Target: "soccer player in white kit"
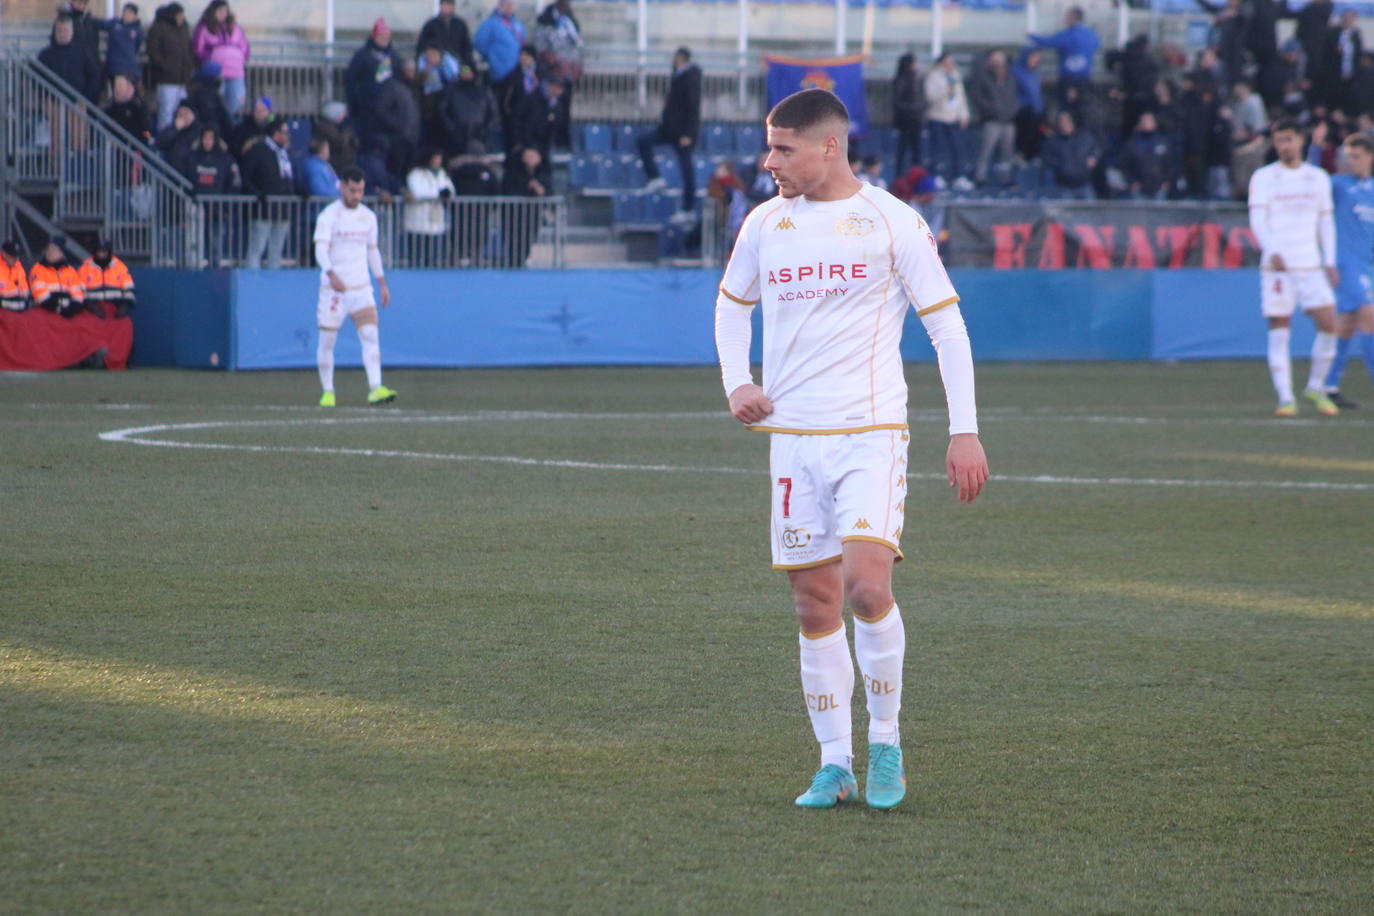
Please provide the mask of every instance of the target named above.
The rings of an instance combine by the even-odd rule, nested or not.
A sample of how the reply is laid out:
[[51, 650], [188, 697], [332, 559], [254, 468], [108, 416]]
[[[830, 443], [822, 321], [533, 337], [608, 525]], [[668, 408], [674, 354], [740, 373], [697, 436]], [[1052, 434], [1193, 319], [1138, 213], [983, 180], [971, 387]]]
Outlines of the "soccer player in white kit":
[[337, 405], [334, 389], [334, 348], [344, 316], [351, 317], [361, 345], [362, 358], [369, 386], [367, 404], [376, 405], [394, 401], [398, 393], [382, 384], [378, 315], [369, 272], [378, 281], [383, 309], [390, 304], [390, 294], [378, 247], [378, 228], [375, 213], [362, 203], [365, 187], [365, 177], [359, 168], [346, 169], [340, 179], [340, 199], [327, 206], [318, 216], [314, 236], [315, 257], [322, 273], [317, 308], [317, 321], [320, 333], [317, 351], [317, 365], [323, 392], [319, 402], [323, 408]]
[[1261, 249], [1261, 307], [1268, 324], [1268, 364], [1278, 400], [1275, 416], [1294, 417], [1298, 411], [1293, 391], [1290, 346], [1291, 315], [1298, 306], [1310, 315], [1318, 330], [1311, 350], [1311, 369], [1304, 395], [1325, 416], [1340, 412], [1324, 390], [1325, 378], [1337, 351], [1334, 287], [1339, 286], [1333, 202], [1330, 177], [1321, 169], [1303, 161], [1304, 137], [1297, 122], [1284, 118], [1274, 124], [1270, 136], [1279, 160], [1255, 171], [1249, 186], [1249, 222]]
[[[892, 808], [904, 798], [906, 784], [898, 727], [905, 643], [901, 614], [892, 596], [892, 565], [900, 557], [907, 470], [907, 394], [899, 345], [906, 309], [914, 306], [935, 345], [951, 418], [946, 474], [963, 502], [976, 499], [990, 473], [977, 430], [972, 355], [956, 294], [937, 255], [935, 238], [919, 214], [889, 194], [855, 180], [847, 162], [848, 112], [835, 94], [811, 88], [782, 99], [765, 122], [770, 150], [764, 165], [776, 181], [780, 195], [754, 209], [742, 227], [716, 301], [716, 339], [730, 411], [750, 429], [770, 434], [773, 563], [788, 574], [798, 619], [802, 688], [814, 733], [820, 745], [821, 765], [797, 806], [823, 808], [858, 799], [852, 762], [851, 706], [855, 677], [842, 612], [847, 597], [855, 620], [854, 650], [863, 679], [870, 718], [866, 800], [874, 808]], [[759, 303], [764, 308], [763, 386], [755, 384], [750, 373], [751, 311]]]

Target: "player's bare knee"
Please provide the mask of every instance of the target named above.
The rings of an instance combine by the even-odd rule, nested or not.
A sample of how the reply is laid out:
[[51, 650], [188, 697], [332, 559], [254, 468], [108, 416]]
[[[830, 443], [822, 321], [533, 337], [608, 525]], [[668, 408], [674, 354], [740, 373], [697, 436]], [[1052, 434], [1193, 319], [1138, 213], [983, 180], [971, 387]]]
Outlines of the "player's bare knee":
[[846, 584], [846, 597], [854, 615], [862, 619], [873, 620], [883, 616], [890, 608], [894, 600], [890, 585], [886, 582], [869, 579], [859, 579]]

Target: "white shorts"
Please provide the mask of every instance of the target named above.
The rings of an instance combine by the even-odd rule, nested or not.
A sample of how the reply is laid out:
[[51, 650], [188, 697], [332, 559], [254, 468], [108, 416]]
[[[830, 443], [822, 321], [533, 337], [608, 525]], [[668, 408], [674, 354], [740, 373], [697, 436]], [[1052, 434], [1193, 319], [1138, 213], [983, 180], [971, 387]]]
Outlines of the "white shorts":
[[1334, 305], [1335, 297], [1325, 270], [1321, 269], [1286, 271], [1261, 270], [1261, 297], [1262, 313], [1264, 317], [1290, 317], [1297, 307], [1307, 312], [1320, 307]]
[[905, 429], [888, 429], [849, 434], [823, 435], [771, 434], [770, 463], [772, 482], [772, 558], [775, 569], [802, 569], [822, 565], [841, 556], [843, 542], [859, 540], [885, 544], [901, 558], [900, 541], [903, 526], [909, 434]]
[[335, 291], [327, 284], [321, 285], [317, 307], [317, 323], [320, 328], [334, 330], [340, 329], [345, 317], [363, 309], [376, 306], [372, 285], [340, 293]]

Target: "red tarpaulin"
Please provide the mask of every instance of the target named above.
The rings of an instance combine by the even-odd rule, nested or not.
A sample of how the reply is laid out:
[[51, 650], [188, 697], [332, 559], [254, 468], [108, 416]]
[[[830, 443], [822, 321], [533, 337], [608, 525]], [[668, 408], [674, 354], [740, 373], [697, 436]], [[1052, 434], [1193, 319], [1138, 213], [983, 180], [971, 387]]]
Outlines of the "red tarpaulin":
[[126, 368], [133, 341], [133, 327], [130, 318], [107, 318], [103, 320], [87, 311], [68, 319], [41, 308], [32, 308], [23, 312], [0, 311], [0, 370], [52, 370], [70, 367], [95, 354], [102, 348], [106, 349], [105, 368], [117, 371]]

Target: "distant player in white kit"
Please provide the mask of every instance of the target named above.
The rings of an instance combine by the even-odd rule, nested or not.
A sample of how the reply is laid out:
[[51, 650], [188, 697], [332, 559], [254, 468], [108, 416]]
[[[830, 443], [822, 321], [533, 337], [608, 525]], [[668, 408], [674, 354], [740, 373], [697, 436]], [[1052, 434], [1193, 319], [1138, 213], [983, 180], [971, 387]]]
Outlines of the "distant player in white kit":
[[334, 387], [334, 348], [344, 316], [351, 317], [361, 345], [362, 358], [369, 386], [367, 404], [378, 405], [394, 401], [398, 393], [382, 384], [378, 318], [369, 271], [379, 285], [383, 309], [390, 304], [390, 294], [378, 247], [378, 228], [375, 213], [361, 203], [365, 190], [365, 177], [359, 168], [344, 170], [339, 182], [341, 198], [327, 206], [318, 216], [314, 236], [315, 257], [321, 271], [321, 284], [317, 308], [317, 321], [320, 332], [317, 354], [317, 364], [323, 392], [319, 402], [322, 407], [336, 407]]
[[[788, 574], [800, 628], [801, 684], [822, 761], [809, 789], [795, 800], [800, 807], [823, 808], [858, 799], [852, 760], [851, 706], [855, 677], [842, 612], [847, 597], [855, 620], [854, 649], [863, 678], [870, 721], [865, 797], [872, 808], [892, 808], [904, 798], [906, 783], [898, 728], [905, 641], [902, 617], [892, 595], [892, 565], [900, 557], [907, 470], [907, 392], [899, 346], [906, 309], [915, 308], [935, 346], [951, 419], [946, 471], [962, 502], [974, 501], [989, 476], [987, 462], [978, 436], [971, 348], [955, 292], [936, 253], [936, 241], [921, 216], [888, 193], [855, 180], [847, 162], [848, 113], [840, 99], [825, 90], [809, 89], [783, 99], [767, 116], [768, 169], [781, 195], [759, 206], [746, 219], [726, 270], [716, 306], [716, 338], [731, 413], [752, 430], [770, 433], [773, 564]], [[761, 302], [764, 322], [763, 387], [750, 374], [751, 311]]]
[[1304, 137], [1296, 121], [1284, 119], [1275, 122], [1270, 135], [1279, 160], [1254, 172], [1249, 187], [1249, 221], [1261, 249], [1261, 307], [1268, 324], [1268, 364], [1278, 400], [1275, 416], [1294, 417], [1298, 411], [1293, 391], [1290, 346], [1291, 315], [1298, 306], [1310, 315], [1318, 330], [1311, 350], [1311, 369], [1304, 395], [1324, 415], [1335, 416], [1339, 411], [1324, 390], [1325, 380], [1336, 352], [1336, 325], [1333, 287], [1339, 286], [1333, 201], [1330, 177], [1321, 169], [1303, 161]]

